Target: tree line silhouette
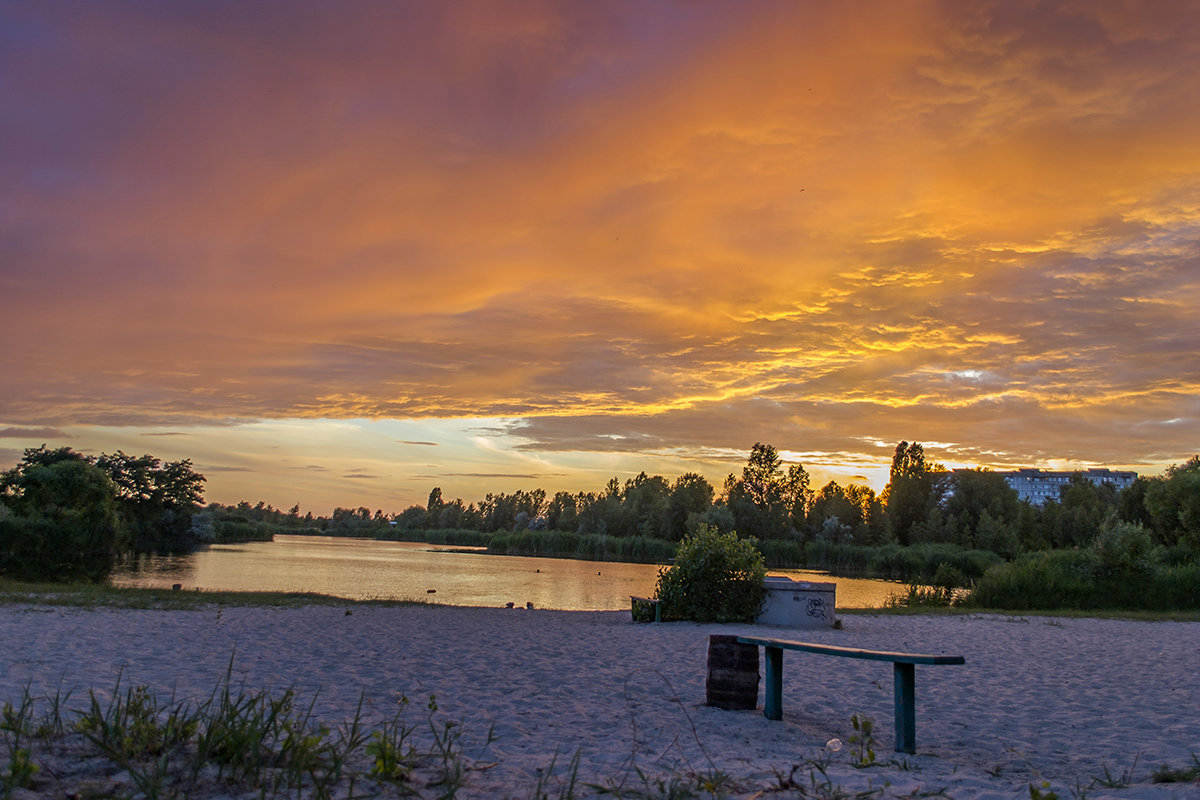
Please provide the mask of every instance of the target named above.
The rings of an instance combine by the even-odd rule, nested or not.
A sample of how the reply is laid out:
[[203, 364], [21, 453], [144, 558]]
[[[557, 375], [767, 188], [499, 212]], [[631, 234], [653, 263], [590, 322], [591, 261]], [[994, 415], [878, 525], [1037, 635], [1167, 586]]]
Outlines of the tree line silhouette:
[[[895, 448], [887, 486], [879, 495], [867, 485], [830, 482], [814, 491], [803, 465], [785, 464], [774, 446], [756, 442], [740, 472], [728, 475], [719, 490], [696, 472], [672, 480], [643, 472], [623, 482], [614, 477], [599, 491], [546, 493], [542, 488], [488, 494], [475, 502], [444, 498], [440, 488], [433, 488], [426, 502], [391, 515], [364, 507], [334, 509], [329, 516], [300, 515], [298, 503], [286, 512], [264, 503], [203, 504], [203, 478], [187, 460], [166, 463], [150, 455], [132, 457], [120, 452], [91, 458], [64, 447], [27, 449], [20, 464], [0, 475], [0, 574], [12, 577], [102, 579], [124, 553], [181, 552], [211, 543], [269, 539], [278, 532], [436, 541], [487, 546], [492, 552], [654, 561], [671, 559], [676, 543], [702, 526], [756, 540], [771, 566], [850, 567], [862, 571], [930, 575], [940, 566], [948, 567], [946, 582], [972, 580], [996, 562], [1032, 552], [1091, 547], [1116, 525], [1131, 526], [1174, 561], [1200, 561], [1200, 457], [1195, 457], [1160, 476], [1138, 479], [1124, 491], [1075, 475], [1057, 497], [1040, 505], [1021, 501], [1002, 476], [985, 469], [950, 471], [926, 458], [921, 443], [903, 441]], [[920, 566], [889, 568], [887, 564], [918, 557]]]
[[490, 533], [549, 530], [620, 537], [640, 536], [676, 542], [702, 524], [763, 541], [824, 542], [876, 546], [887, 545], [948, 544], [993, 552], [1007, 559], [1026, 551], [1077, 547], [1091, 543], [1107, 520], [1143, 525], [1156, 544], [1200, 551], [1200, 456], [1170, 468], [1162, 476], [1140, 477], [1122, 492], [1110, 483], [1094, 483], [1079, 472], [1063, 485], [1060, 496], [1040, 505], [1021, 500], [1001, 475], [986, 469], [948, 470], [926, 458], [921, 443], [903, 441], [895, 448], [887, 486], [879, 495], [867, 485], [830, 482], [814, 491], [803, 465], [785, 465], [773, 445], [755, 443], [740, 474], [729, 474], [719, 492], [701, 474], [687, 473], [674, 480], [642, 473], [621, 483], [613, 477], [601, 491], [547, 494], [543, 489], [489, 494], [476, 502], [444, 499], [440, 488], [432, 489], [426, 506], [414, 505], [393, 516], [368, 510], [337, 508], [330, 517], [292, 518], [292, 527], [333, 535], [361, 535], [455, 529]]

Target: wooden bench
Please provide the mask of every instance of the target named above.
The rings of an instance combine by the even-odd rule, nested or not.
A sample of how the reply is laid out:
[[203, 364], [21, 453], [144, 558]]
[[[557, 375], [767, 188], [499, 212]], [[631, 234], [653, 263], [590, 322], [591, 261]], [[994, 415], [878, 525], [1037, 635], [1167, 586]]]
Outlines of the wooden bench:
[[771, 720], [782, 720], [782, 654], [784, 649], [827, 655], [879, 661], [891, 661], [894, 667], [895, 752], [915, 753], [915, 665], [960, 665], [965, 663], [964, 657], [959, 655], [932, 655], [876, 651], [794, 641], [744, 636], [738, 636], [738, 643], [763, 646], [765, 657], [764, 715]]
[[654, 622], [661, 622], [661, 600], [650, 598], [630, 596], [633, 615], [635, 622], [639, 621], [637, 612], [639, 605], [649, 605], [653, 606], [654, 612]]

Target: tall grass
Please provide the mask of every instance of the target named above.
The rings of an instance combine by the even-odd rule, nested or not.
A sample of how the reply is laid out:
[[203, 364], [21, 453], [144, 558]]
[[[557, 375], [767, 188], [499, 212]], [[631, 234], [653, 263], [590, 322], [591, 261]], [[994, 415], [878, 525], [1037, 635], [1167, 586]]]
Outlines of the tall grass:
[[794, 568], [826, 570], [836, 575], [865, 576], [927, 584], [934, 583], [939, 575], [954, 574], [959, 576], [959, 585], [967, 585], [983, 576], [986, 571], [1004, 560], [990, 551], [964, 549], [953, 544], [939, 543], [924, 543], [907, 546], [894, 544], [871, 546], [821, 541], [811, 541], [802, 544], [793, 540], [765, 540], [757, 543], [769, 568]]
[[393, 541], [422, 542], [432, 544], [448, 545], [462, 547], [487, 547], [493, 534], [470, 529], [409, 529], [405, 530], [389, 529], [374, 537], [381, 540]]
[[[301, 797], [324, 800], [335, 797], [400, 796], [427, 797], [426, 787], [438, 798], [454, 798], [465, 785], [475, 759], [495, 740], [490, 729], [476, 756], [470, 756], [461, 723], [441, 719], [434, 696], [430, 696], [423, 724], [406, 721], [407, 698], [401, 696], [396, 714], [373, 731], [363, 721], [363, 697], [350, 720], [333, 727], [320, 723], [313, 714], [315, 700], [302, 706], [294, 690], [272, 693], [232, 685], [233, 658], [225, 676], [207, 700], [161, 702], [147, 686], [121, 687], [120, 679], [106, 702], [89, 690], [89, 704], [70, 719], [62, 717], [62, 695], [46, 699], [53, 717], [39, 721], [33, 714], [35, 702], [26, 689], [19, 705], [0, 704], [0, 747], [7, 755], [7, 768], [0, 772], [0, 799], [24, 789], [28, 796], [127, 796], [147, 799], [254, 793], [261, 797]], [[44, 745], [73, 736], [83, 739], [83, 758], [102, 757], [127, 776], [127, 787], [118, 778], [104, 794], [72, 791], [58, 776], [43, 779], [40, 759], [80, 748], [34, 747], [39, 741]], [[88, 781], [87, 774], [71, 775], [68, 780]], [[368, 790], [356, 792], [356, 784]]]
[[600, 534], [581, 534], [551, 530], [509, 532], [493, 534], [488, 546], [488, 551], [495, 554], [552, 557], [563, 557], [597, 561], [616, 561], [636, 563], [660, 563], [668, 561], [674, 557], [677, 546], [675, 542], [643, 536], [619, 537]]
[[1105, 563], [1093, 549], [1048, 551], [1026, 554], [1009, 563], [998, 566], [987, 572], [977, 583], [966, 604], [970, 606], [1010, 610], [1139, 610], [1168, 611], [1200, 608], [1200, 562], [1176, 564], [1153, 559], [1115, 569]]

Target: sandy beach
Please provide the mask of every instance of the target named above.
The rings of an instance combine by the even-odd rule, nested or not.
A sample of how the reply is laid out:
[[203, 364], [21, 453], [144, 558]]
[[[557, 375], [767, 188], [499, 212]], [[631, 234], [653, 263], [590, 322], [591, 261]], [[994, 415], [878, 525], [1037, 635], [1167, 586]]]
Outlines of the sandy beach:
[[[83, 707], [89, 688], [104, 697], [116, 686], [147, 685], [162, 698], [208, 698], [233, 660], [233, 681], [255, 689], [294, 690], [331, 726], [352, 717], [361, 697], [368, 724], [392, 716], [401, 693], [410, 699], [413, 720], [422, 721], [429, 695], [437, 696], [438, 719], [461, 721], [463, 753], [472, 767], [459, 797], [532, 797], [540, 776], [555, 797], [568, 762], [578, 753], [580, 782], [645, 791], [645, 780], [719, 770], [731, 777], [725, 789], [734, 797], [796, 797], [799, 790], [773, 793], [787, 774], [813, 792], [811, 762], [826, 760], [829, 784], [850, 791], [880, 789], [884, 798], [941, 791], [953, 798], [1029, 798], [1029, 785], [1046, 783], [1064, 799], [1086, 787], [1086, 798], [1200, 798], [1200, 784], [1153, 784], [1150, 773], [1158, 766], [1188, 767], [1200, 748], [1200, 624], [1039, 617], [843, 615], [843, 630], [801, 631], [745, 625], [633, 624], [627, 612], [580, 612], [428, 606], [398, 607], [208, 608], [191, 612], [4, 606], [0, 611], [0, 700], [15, 701], [26, 687], [35, 698], [71, 690], [71, 708]], [[760, 711], [724, 711], [704, 705], [709, 634], [745, 632], [874, 649], [964, 655], [966, 666], [917, 667], [917, 755], [893, 753], [891, 665], [796, 653], [784, 655], [784, 721], [769, 722]], [[849, 741], [854, 713], [875, 719], [878, 765], [861, 770], [852, 765], [849, 746], [830, 753], [829, 740]]]

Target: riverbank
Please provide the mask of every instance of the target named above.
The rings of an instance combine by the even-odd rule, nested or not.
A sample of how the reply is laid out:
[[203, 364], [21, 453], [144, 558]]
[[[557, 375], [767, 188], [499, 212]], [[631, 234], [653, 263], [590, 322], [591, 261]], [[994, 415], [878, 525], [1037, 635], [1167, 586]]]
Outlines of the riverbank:
[[[989, 568], [1003, 562], [1002, 557], [987, 551], [966, 549], [947, 543], [861, 545], [817, 540], [802, 543], [793, 539], [754, 540], [769, 569], [795, 569], [824, 571], [840, 577], [904, 581], [929, 585], [939, 579], [950, 579], [963, 586], [981, 577]], [[678, 542], [642, 536], [623, 537], [550, 530], [501, 531], [492, 533], [455, 529], [386, 530], [374, 538], [383, 541], [399, 541], [486, 548], [490, 555], [508, 555], [665, 565], [673, 562]]]
[[[684, 780], [696, 775], [718, 776], [730, 796], [749, 798], [787, 781], [828, 781], [849, 791], [882, 790], [885, 798], [943, 789], [951, 798], [1029, 797], [1029, 784], [1046, 782], [1064, 798], [1075, 787], [1093, 785], [1088, 797], [1182, 798], [1196, 796], [1197, 784], [1151, 784], [1151, 771], [1160, 766], [1186, 768], [1200, 749], [1200, 694], [1193, 677], [1200, 656], [1200, 623], [999, 616], [849, 615], [843, 629], [801, 632], [740, 625], [633, 625], [627, 612], [566, 612], [427, 606], [210, 607], [186, 611], [7, 605], [0, 610], [0, 700], [16, 701], [26, 688], [35, 697], [71, 691], [70, 707], [83, 707], [90, 688], [104, 698], [116, 686], [147, 685], [161, 698], [208, 698], [232, 665], [232, 683], [254, 691], [297, 690], [298, 702], [331, 727], [353, 718], [361, 696], [365, 723], [376, 726], [394, 715], [401, 694], [411, 701], [409, 716], [428, 745], [427, 700], [436, 695], [436, 720], [461, 722], [460, 754], [467, 768], [460, 797], [533, 797], [537, 786], [564, 789], [568, 765], [577, 754], [577, 781], [632, 791], [646, 780]], [[870, 649], [961, 653], [966, 666], [917, 668], [917, 756], [892, 758], [892, 678], [886, 664], [788, 654], [784, 659], [784, 722], [769, 722], [758, 711], [723, 711], [703, 705], [708, 635], [752, 630]], [[860, 770], [851, 765], [852, 714], [876, 719], [878, 765]], [[67, 773], [50, 746], [40, 781]], [[120, 783], [128, 777], [96, 762], [94, 780]], [[1095, 783], [1127, 781], [1131, 787], [1114, 790]], [[834, 753], [825, 746], [835, 737], [846, 745]]]

